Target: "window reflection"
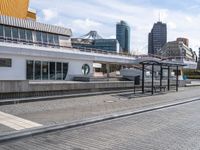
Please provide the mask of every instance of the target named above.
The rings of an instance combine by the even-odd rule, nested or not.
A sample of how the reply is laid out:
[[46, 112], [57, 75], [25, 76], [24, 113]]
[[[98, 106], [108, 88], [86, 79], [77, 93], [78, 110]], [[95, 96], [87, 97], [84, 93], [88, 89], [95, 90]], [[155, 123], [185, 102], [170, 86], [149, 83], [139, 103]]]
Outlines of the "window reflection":
[[48, 62], [42, 62], [42, 79], [44, 80], [48, 80], [48, 69], [49, 71], [48, 66]]
[[61, 80], [62, 78], [61, 64], [62, 63], [58, 62], [56, 64], [56, 78], [57, 80]]
[[0, 25], [0, 41], [3, 41], [4, 34], [3, 27], [4, 26]]
[[35, 79], [37, 80], [41, 80], [41, 61], [35, 61]]
[[5, 26], [5, 36], [7, 39], [11, 39], [11, 27]]
[[36, 41], [40, 43], [42, 42], [41, 33], [42, 32], [36, 32]]
[[34, 65], [34, 61], [28, 60], [27, 63], [27, 69], [26, 73], [28, 81], [29, 80], [33, 80], [33, 71]]
[[18, 28], [17, 30], [17, 28], [12, 28], [12, 33], [13, 39], [16, 43], [19, 38]]
[[32, 31], [28, 30], [26, 30], [26, 35], [28, 43], [29, 42], [33, 42]]
[[48, 43], [47, 37], [47, 33], [42, 33], [43, 44], [46, 46]]
[[[43, 46], [47, 47], [48, 46], [55, 47], [59, 48], [59, 35], [55, 34], [48, 33], [46, 32], [34, 31], [27, 29], [20, 28], [7, 26], [3, 25], [0, 25], [0, 41], [8, 40], [15, 43], [18, 41], [20, 41], [24, 43], [25, 44], [27, 43], [33, 45], [31, 44], [35, 44], [33, 43], [34, 41], [36, 45], [37, 44], [41, 45], [39, 46]], [[33, 39], [33, 34], [36, 37], [34, 38]]]
[[55, 62], [50, 62], [50, 80], [55, 80], [56, 79], [55, 76], [56, 71], [55, 70]]
[[68, 63], [63, 63], [63, 80], [65, 80], [67, 76], [68, 70]]
[[24, 29], [19, 29], [20, 36], [20, 40], [25, 41], [26, 39], [26, 34]]

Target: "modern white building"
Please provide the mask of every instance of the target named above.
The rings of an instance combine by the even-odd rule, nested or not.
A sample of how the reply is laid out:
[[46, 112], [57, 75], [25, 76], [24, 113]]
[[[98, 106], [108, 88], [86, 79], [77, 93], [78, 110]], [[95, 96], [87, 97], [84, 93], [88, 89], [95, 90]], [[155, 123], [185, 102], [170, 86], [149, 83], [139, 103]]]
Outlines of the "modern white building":
[[74, 77], [79, 76], [93, 76], [93, 63], [103, 63], [107, 64], [111, 63], [126, 64], [132, 64], [136, 62], [136, 58], [129, 56], [124, 56], [111, 53], [101, 53], [92, 51], [84, 50], [73, 49], [71, 46], [71, 39], [72, 31], [66, 28], [50, 25], [40, 23], [30, 20], [21, 19], [5, 16], [0, 16], [0, 80], [73, 80]]

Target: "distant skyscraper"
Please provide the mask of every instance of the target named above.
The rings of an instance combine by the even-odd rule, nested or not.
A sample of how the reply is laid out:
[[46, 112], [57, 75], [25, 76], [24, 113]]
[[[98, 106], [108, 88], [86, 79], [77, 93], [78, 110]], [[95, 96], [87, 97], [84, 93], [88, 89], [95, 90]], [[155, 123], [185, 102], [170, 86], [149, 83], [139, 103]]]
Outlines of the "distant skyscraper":
[[116, 28], [116, 38], [119, 42], [120, 46], [122, 52], [128, 52], [126, 53], [130, 52], [130, 28], [128, 24], [124, 21], [119, 21], [121, 22], [117, 23]]
[[157, 54], [158, 49], [159, 50], [166, 44], [167, 40], [167, 25], [161, 22], [158, 22], [154, 24], [153, 28], [149, 34], [148, 37], [148, 53], [151, 54]]

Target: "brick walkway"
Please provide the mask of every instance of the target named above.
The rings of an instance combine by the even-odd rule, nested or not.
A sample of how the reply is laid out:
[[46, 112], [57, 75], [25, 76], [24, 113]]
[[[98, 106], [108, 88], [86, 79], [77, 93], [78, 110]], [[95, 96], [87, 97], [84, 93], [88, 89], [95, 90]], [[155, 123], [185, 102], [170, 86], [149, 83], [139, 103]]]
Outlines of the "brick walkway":
[[20, 139], [17, 141], [13, 141], [5, 143], [1, 143], [0, 148], [2, 150], [58, 150], [56, 149], [63, 150], [147, 150], [151, 149], [154, 150], [158, 149], [167, 150], [199, 150], [200, 145], [199, 140], [200, 142], [200, 114], [200, 102], [198, 101], [196, 102], [190, 103], [173, 107], [140, 114], [132, 116], [114, 120], [104, 122], [72, 129], [59, 131], [55, 132], [36, 136], [24, 139]]
[[[20, 104], [4, 106], [0, 106], [0, 111], [17, 116], [21, 118], [29, 120], [44, 125], [49, 125], [68, 122], [75, 121], [82, 119], [87, 118], [104, 115], [127, 110], [136, 110], [164, 104], [194, 97], [200, 97], [200, 87], [193, 87], [189, 88], [181, 88], [178, 93], [174, 92], [162, 95], [153, 96], [129, 99], [125, 97], [120, 97], [119, 95], [115, 94], [108, 95], [94, 96], [78, 98], [65, 99], [61, 99], [50, 101], [35, 102]], [[0, 128], [0, 134], [7, 131], [6, 128]]]

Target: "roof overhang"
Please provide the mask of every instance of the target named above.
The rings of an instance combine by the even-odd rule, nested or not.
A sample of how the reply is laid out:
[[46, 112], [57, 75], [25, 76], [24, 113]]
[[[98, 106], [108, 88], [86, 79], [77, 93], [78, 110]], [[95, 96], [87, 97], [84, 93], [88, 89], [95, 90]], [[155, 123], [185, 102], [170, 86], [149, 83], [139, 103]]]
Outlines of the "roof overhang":
[[57, 34], [71, 37], [72, 36], [72, 32], [71, 29], [66, 28], [62, 27], [40, 23], [29, 19], [23, 19], [7, 16], [0, 15], [0, 24], [11, 26], [22, 28], [33, 30], [45, 32]]

